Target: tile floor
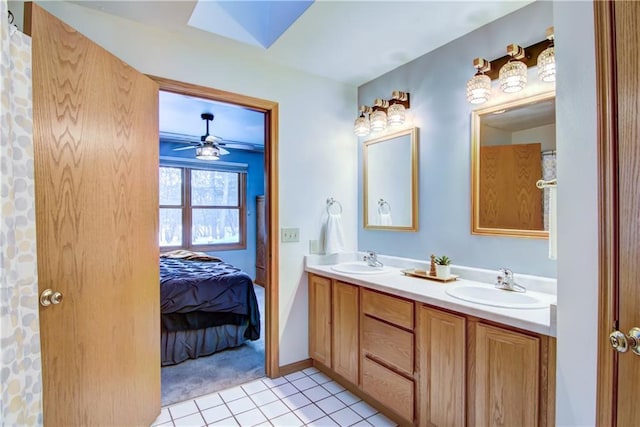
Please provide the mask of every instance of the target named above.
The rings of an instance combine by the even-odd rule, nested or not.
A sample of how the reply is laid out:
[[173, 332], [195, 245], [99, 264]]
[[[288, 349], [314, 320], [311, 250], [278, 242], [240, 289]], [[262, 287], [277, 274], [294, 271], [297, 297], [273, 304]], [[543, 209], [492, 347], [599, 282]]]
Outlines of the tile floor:
[[262, 378], [246, 384], [162, 408], [161, 414], [151, 426], [184, 427], [225, 426], [393, 426], [397, 425], [385, 416], [315, 368], [309, 368], [275, 379]]

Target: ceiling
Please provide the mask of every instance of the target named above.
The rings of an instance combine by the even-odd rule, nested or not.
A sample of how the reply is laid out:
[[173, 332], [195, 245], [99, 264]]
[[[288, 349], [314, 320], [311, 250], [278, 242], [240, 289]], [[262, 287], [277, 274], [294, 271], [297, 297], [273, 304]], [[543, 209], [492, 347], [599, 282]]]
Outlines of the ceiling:
[[482, 125], [509, 132], [517, 132], [551, 124], [555, 124], [555, 98], [551, 99], [519, 106], [506, 110], [500, 110], [493, 113], [482, 116]]
[[79, 5], [97, 9], [135, 21], [208, 39], [213, 50], [220, 46], [231, 47], [239, 55], [249, 55], [334, 80], [358, 86], [532, 2], [532, 0], [516, 1], [505, 0], [493, 1], [474, 0], [468, 1], [360, 1], [303, 0], [295, 1], [216, 1], [212, 0], [146, 1], [108, 1], [75, 1]]
[[214, 115], [214, 120], [209, 123], [209, 134], [220, 137], [224, 143], [240, 142], [258, 146], [264, 146], [264, 113], [230, 104], [162, 91], [159, 95], [159, 117], [161, 140], [173, 140], [175, 135], [189, 135], [193, 137], [191, 141], [180, 138], [176, 142], [199, 142], [201, 136], [206, 134], [206, 121], [201, 118], [201, 113], [210, 113]]
[[[497, 1], [472, 0], [468, 1], [364, 1], [300, 0], [288, 1], [200, 0], [120, 1], [116, 0], [96, 1], [83, 0], [74, 3], [145, 24], [207, 40], [213, 50], [220, 47], [231, 49], [240, 56], [247, 55], [348, 84], [359, 86], [457, 38], [532, 2], [503, 0]], [[240, 107], [163, 92], [160, 98], [160, 131], [199, 137], [205, 133], [205, 122], [199, 117], [204, 111], [216, 115], [209, 132], [226, 140], [235, 140], [258, 144], [264, 144], [263, 114]]]

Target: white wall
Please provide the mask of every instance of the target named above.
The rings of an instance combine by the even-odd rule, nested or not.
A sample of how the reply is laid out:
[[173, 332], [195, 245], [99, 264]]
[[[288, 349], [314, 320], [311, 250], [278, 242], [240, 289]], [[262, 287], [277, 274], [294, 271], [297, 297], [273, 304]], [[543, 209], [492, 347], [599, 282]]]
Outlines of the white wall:
[[281, 244], [279, 256], [280, 350], [280, 365], [308, 358], [307, 307], [307, 281], [303, 269], [303, 257], [308, 251], [308, 239], [318, 239], [327, 197], [334, 197], [342, 203], [346, 245], [349, 250], [356, 250], [357, 179], [356, 174], [357, 144], [352, 132], [353, 121], [356, 115], [356, 88], [288, 68], [266, 63], [249, 56], [239, 56], [230, 49], [200, 37], [191, 37], [136, 23], [73, 4], [58, 2], [42, 2], [40, 5], [140, 71], [149, 74], [279, 102], [279, 211], [281, 227], [300, 226], [300, 243]]
[[595, 426], [597, 361], [598, 271], [598, 221], [597, 126], [593, 3], [589, 2], [553, 2], [558, 59], [556, 111], [557, 126], [558, 212], [558, 254], [557, 399], [556, 406], [558, 426]]
[[515, 132], [512, 135], [512, 139], [511, 143], [514, 144], [541, 143], [541, 150], [543, 151], [556, 149], [556, 129], [555, 124], [547, 125]]
[[[466, 83], [473, 75], [472, 59], [480, 55], [489, 58], [503, 57], [506, 44], [517, 40], [522, 46], [529, 46], [543, 39], [545, 29], [554, 24], [552, 2], [536, 1], [393, 70], [359, 87], [358, 96], [360, 106], [397, 89], [410, 92], [411, 106], [407, 113], [410, 122], [419, 128], [419, 229], [415, 234], [358, 228], [358, 247], [362, 250], [374, 250], [383, 254], [428, 260], [429, 254], [448, 255], [456, 264], [497, 270], [506, 265], [518, 274], [529, 274], [556, 277], [556, 261], [548, 259], [548, 240], [499, 236], [472, 235], [470, 231], [471, 174], [471, 112], [478, 107], [468, 103], [466, 99]], [[530, 67], [528, 73], [529, 83], [525, 89], [515, 94], [502, 94], [496, 86], [490, 101], [479, 108], [484, 108], [554, 90], [554, 84], [539, 82], [536, 67]]]

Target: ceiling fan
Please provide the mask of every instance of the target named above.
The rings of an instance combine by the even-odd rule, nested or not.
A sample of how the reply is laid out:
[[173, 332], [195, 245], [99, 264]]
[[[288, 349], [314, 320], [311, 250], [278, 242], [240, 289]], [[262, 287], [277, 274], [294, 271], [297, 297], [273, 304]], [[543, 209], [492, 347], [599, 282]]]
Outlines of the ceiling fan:
[[[214, 116], [212, 113], [202, 113], [201, 118], [206, 121], [206, 133], [200, 137], [200, 141], [192, 144], [186, 147], [175, 148], [173, 151], [178, 151], [190, 149], [196, 149], [196, 158], [204, 160], [218, 160], [221, 155], [226, 155], [230, 153], [229, 151], [222, 147], [228, 144], [220, 137], [209, 134], [209, 122], [214, 120]], [[246, 144], [239, 141], [230, 141], [230, 145]]]

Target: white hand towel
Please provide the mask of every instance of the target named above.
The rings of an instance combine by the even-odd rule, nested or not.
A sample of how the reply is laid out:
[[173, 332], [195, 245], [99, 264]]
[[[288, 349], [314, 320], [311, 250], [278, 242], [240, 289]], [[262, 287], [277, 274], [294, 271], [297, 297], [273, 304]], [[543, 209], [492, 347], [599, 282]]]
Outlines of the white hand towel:
[[380, 213], [379, 216], [379, 224], [383, 226], [389, 226], [393, 225], [392, 222], [392, 218], [390, 213]]
[[549, 191], [549, 259], [556, 260], [557, 258], [557, 188], [553, 186], [548, 187]]
[[344, 251], [344, 236], [341, 217], [340, 214], [329, 213], [326, 226], [325, 235], [325, 251], [326, 255], [342, 252]]

